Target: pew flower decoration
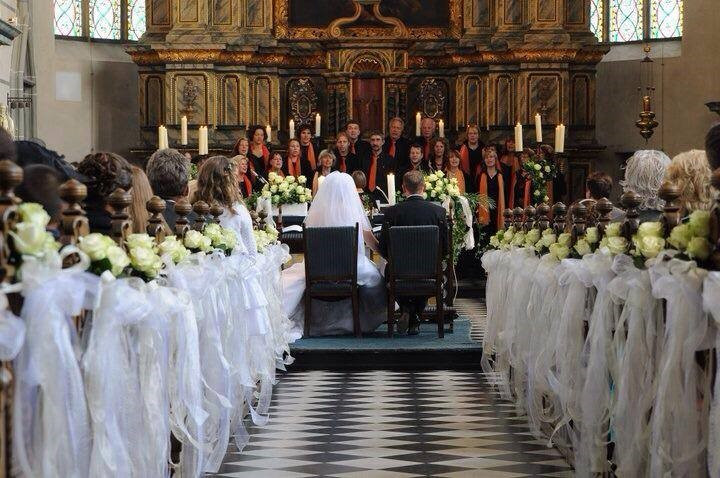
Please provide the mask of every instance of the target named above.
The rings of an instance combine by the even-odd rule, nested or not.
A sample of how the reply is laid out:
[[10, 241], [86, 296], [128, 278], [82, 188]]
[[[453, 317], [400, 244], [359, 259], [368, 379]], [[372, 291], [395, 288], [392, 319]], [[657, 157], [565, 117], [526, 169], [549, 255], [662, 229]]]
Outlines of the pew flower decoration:
[[17, 207], [21, 221], [16, 223], [14, 229], [9, 233], [13, 240], [14, 250], [20, 255], [25, 255], [40, 258], [44, 257], [59, 250], [60, 245], [55, 240], [52, 234], [45, 230], [51, 218], [38, 203], [25, 203]]
[[169, 258], [174, 264], [178, 264], [190, 256], [190, 251], [186, 248], [181, 240], [178, 240], [176, 236], [167, 236], [158, 246], [158, 251], [161, 256]]
[[441, 202], [449, 198], [456, 198], [461, 195], [457, 180], [456, 178], [448, 179], [442, 171], [438, 171], [425, 176], [425, 189], [424, 198]]
[[210, 239], [212, 248], [224, 251], [227, 255], [234, 249], [237, 243], [237, 238], [235, 233], [233, 230], [221, 227], [220, 224], [212, 223], [206, 225], [203, 231], [204, 236]]
[[525, 242], [524, 247], [529, 248], [535, 249], [535, 247], [541, 238], [541, 232], [539, 229], [533, 228], [525, 234]]
[[533, 194], [532, 202], [536, 204], [549, 201], [547, 194], [547, 189], [548, 181], [552, 181], [557, 174], [556, 166], [553, 161], [549, 161], [541, 157], [536, 157], [527, 161], [522, 165], [523, 169], [527, 174], [531, 182]]
[[712, 245], [709, 240], [710, 232], [710, 211], [699, 211], [692, 212], [686, 222], [678, 225], [673, 228], [667, 241], [669, 245], [681, 253], [681, 257], [684, 256], [691, 260], [706, 260], [710, 255], [712, 251]]
[[156, 251], [156, 246], [155, 239], [147, 234], [131, 234], [126, 240], [130, 262], [132, 270], [131, 274], [142, 278], [147, 281], [151, 280], [156, 278], [163, 267], [162, 260]]
[[212, 240], [199, 231], [191, 230], [186, 233], [183, 243], [185, 247], [194, 253], [201, 252], [210, 252], [212, 249]]
[[581, 258], [596, 251], [599, 247], [599, 232], [597, 227], [591, 227], [586, 230], [585, 234], [577, 240], [571, 252], [571, 255], [576, 258]]
[[288, 176], [284, 177], [271, 172], [268, 177], [268, 183], [264, 186], [261, 194], [265, 197], [270, 197], [272, 204], [276, 206], [286, 204], [309, 203], [312, 199], [312, 191], [306, 187], [307, 178], [301, 175], [297, 179], [293, 176]]
[[257, 248], [257, 252], [262, 253], [271, 245], [276, 243], [278, 239], [279, 235], [276, 229], [268, 225], [264, 229], [258, 230], [259, 229], [253, 230], [253, 232]]
[[634, 249], [629, 252], [638, 260], [649, 259], [655, 258], [661, 251], [665, 249], [665, 240], [663, 236], [664, 230], [662, 223], [658, 222], [646, 222], [641, 224], [638, 229], [637, 234], [633, 236], [632, 241]]
[[629, 242], [625, 238], [621, 236], [621, 223], [612, 223], [605, 227], [605, 234], [599, 244], [599, 247], [606, 252], [612, 255], [626, 254]]
[[543, 231], [541, 236], [534, 246], [536, 252], [538, 256], [542, 256], [548, 254], [550, 246], [557, 241], [557, 236], [552, 228], [547, 228]]
[[92, 233], [85, 236], [79, 237], [78, 248], [88, 256], [90, 260], [90, 264], [88, 271], [96, 275], [101, 275], [108, 270], [113, 276], [118, 277], [122, 275], [125, 270], [130, 264], [130, 259], [125, 251], [115, 243], [113, 239], [108, 236], [98, 233]]
[[572, 242], [572, 238], [571, 234], [567, 233], [562, 233], [557, 237], [557, 241], [548, 247], [549, 255], [556, 260], [560, 261], [569, 257], [571, 253]]

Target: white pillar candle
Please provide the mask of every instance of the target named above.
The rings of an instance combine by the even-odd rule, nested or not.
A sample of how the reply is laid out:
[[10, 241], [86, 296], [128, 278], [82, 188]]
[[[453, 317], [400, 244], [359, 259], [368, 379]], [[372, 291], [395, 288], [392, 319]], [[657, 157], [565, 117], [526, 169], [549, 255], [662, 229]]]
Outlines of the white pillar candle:
[[167, 149], [168, 147], [168, 138], [167, 129], [165, 126], [161, 125], [158, 128], [158, 149]]
[[445, 136], [445, 125], [443, 120], [441, 119], [440, 118], [438, 126], [439, 130], [439, 136], [440, 138], [444, 138]]
[[416, 137], [420, 137], [421, 135], [421, 127], [422, 117], [420, 112], [417, 112], [416, 117]]
[[198, 133], [198, 151], [200, 155], [206, 155], [209, 153], [208, 138], [208, 133], [207, 126], [200, 126]]
[[536, 113], [535, 118], [535, 126], [536, 140], [538, 143], [542, 143], [542, 121], [540, 113]]
[[272, 143], [272, 129], [270, 125], [267, 125], [265, 129], [266, 134], [267, 138], [267, 143]]
[[180, 143], [184, 146], [188, 144], [188, 131], [187, 126], [188, 128], [187, 117], [182, 115], [180, 124], [181, 126], [181, 139]]
[[514, 131], [515, 135], [515, 151], [518, 152], [522, 152], [524, 148], [523, 143], [523, 130], [522, 126], [519, 121], [515, 127]]
[[555, 153], [564, 153], [565, 139], [565, 126], [561, 123], [556, 127], [555, 136]]
[[320, 138], [321, 134], [321, 116], [320, 114], [316, 114], [315, 121], [315, 136]]
[[295, 137], [295, 123], [293, 119], [290, 119], [289, 124], [289, 135], [290, 139], [294, 139]]
[[388, 197], [389, 205], [396, 205], [396, 194], [395, 177], [393, 173], [389, 173], [387, 176], [387, 181]]

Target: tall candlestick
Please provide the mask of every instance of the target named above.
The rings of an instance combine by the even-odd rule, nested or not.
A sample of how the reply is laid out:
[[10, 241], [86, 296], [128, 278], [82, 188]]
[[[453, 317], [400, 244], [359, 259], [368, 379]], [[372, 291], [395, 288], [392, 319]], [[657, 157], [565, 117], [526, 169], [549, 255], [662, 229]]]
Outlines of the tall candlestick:
[[514, 131], [515, 135], [515, 151], [518, 152], [522, 152], [524, 148], [523, 143], [523, 128], [520, 122], [518, 122], [515, 127]]
[[420, 112], [417, 112], [416, 117], [416, 137], [420, 137], [421, 135], [421, 127], [422, 117]]
[[565, 126], [561, 123], [556, 127], [555, 136], [555, 153], [564, 153], [565, 139]]
[[294, 139], [295, 137], [295, 124], [294, 119], [290, 119], [289, 124], [289, 135], [290, 139]]
[[542, 119], [540, 114], [536, 112], [535, 119], [535, 126], [536, 140], [538, 143], [542, 143]]
[[445, 136], [445, 125], [443, 120], [441, 119], [440, 118], [438, 126], [439, 130], [439, 136], [440, 138], [444, 138]]
[[184, 146], [188, 144], [188, 125], [187, 118], [184, 114], [181, 118], [181, 139], [180, 143]]
[[208, 138], [208, 133], [207, 126], [200, 126], [198, 132], [198, 153], [201, 155], [206, 155], [209, 153]]
[[393, 173], [388, 173], [387, 176], [388, 201], [391, 206], [396, 204], [396, 194], [395, 177]]
[[315, 136], [320, 138], [321, 134], [321, 115], [318, 113], [315, 118]]
[[265, 129], [266, 134], [267, 138], [267, 143], [272, 143], [272, 129], [270, 125], [267, 125]]
[[158, 149], [167, 149], [168, 147], [168, 138], [167, 129], [165, 126], [161, 125], [158, 128]]

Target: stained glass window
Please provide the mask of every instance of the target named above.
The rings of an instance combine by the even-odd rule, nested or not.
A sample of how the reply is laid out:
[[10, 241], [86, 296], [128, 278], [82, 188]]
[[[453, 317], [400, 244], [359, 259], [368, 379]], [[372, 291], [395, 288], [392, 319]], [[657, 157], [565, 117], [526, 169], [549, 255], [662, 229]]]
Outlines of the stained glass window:
[[609, 30], [609, 42], [623, 42], [641, 40], [643, 39], [643, 0], [610, 0], [609, 11], [610, 15]]
[[81, 0], [55, 0], [54, 7], [54, 17], [55, 21], [54, 30], [56, 35], [69, 36], [82, 36], [82, 7]]
[[590, 0], [590, 27], [593, 34], [597, 37], [599, 41], [603, 41], [604, 15], [603, 0]]
[[683, 28], [683, 5], [682, 0], [651, 0], [650, 7], [650, 34], [651, 38], [668, 38], [681, 37]]
[[89, 17], [90, 23], [89, 27], [90, 35], [93, 38], [117, 40], [121, 38], [121, 29], [120, 0], [90, 0], [89, 5]]
[[132, 41], [137, 41], [144, 33], [146, 29], [146, 19], [145, 0], [128, 0], [128, 39]]

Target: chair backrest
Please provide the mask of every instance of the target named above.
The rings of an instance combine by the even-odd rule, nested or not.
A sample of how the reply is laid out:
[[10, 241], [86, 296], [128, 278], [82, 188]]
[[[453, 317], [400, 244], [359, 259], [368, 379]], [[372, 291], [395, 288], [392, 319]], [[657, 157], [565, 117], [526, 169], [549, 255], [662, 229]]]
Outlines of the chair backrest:
[[358, 223], [353, 227], [303, 227], [303, 237], [305, 257], [306, 281], [327, 281], [350, 280], [356, 281], [357, 277], [358, 243]]
[[394, 226], [389, 229], [389, 266], [391, 279], [435, 279], [441, 272], [441, 266], [439, 228], [435, 225], [423, 225], [419, 226]]

